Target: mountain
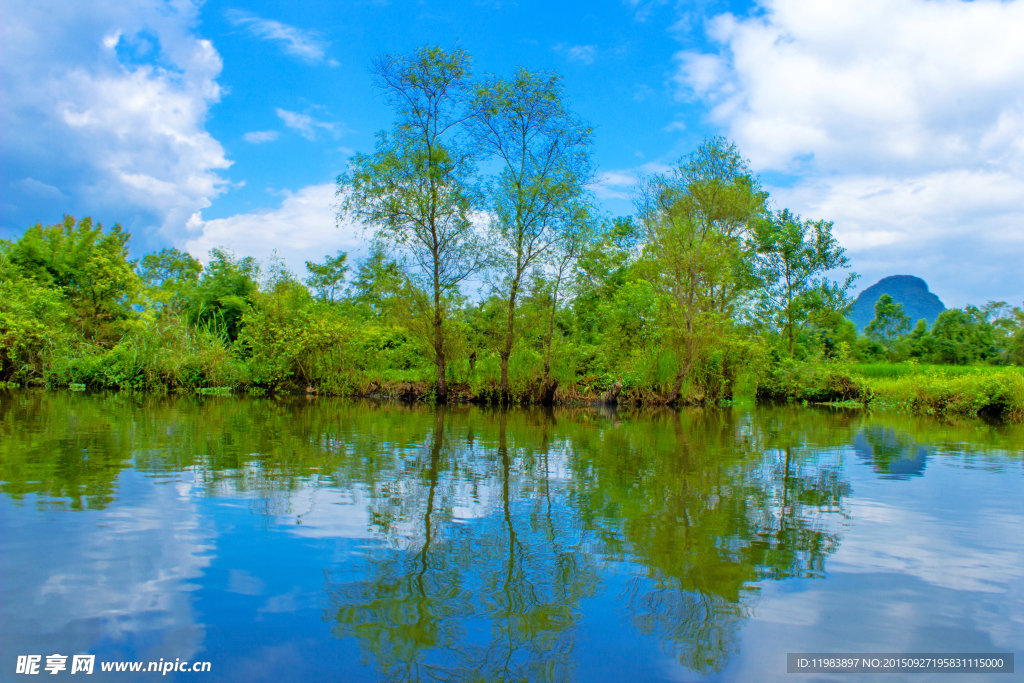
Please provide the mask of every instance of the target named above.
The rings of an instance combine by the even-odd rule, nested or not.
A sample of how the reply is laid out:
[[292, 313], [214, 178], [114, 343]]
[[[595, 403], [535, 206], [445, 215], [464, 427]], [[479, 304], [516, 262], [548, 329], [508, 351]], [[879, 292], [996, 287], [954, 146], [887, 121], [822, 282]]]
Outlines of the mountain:
[[933, 324], [937, 316], [946, 308], [936, 295], [929, 291], [927, 283], [920, 278], [908, 275], [897, 275], [884, 278], [861, 292], [858, 296], [848, 317], [861, 330], [874, 319], [874, 305], [883, 294], [889, 294], [896, 303], [902, 304], [905, 312], [910, 319], [912, 327], [921, 318], [927, 319], [929, 325]]

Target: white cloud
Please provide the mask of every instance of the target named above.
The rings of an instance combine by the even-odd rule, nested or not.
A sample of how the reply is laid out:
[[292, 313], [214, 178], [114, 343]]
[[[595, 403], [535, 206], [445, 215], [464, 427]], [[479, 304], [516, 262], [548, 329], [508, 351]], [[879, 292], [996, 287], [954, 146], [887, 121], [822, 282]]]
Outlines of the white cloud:
[[288, 127], [298, 130], [305, 138], [311, 141], [316, 140], [316, 128], [318, 128], [332, 132], [336, 132], [337, 124], [332, 122], [326, 122], [317, 120], [308, 115], [277, 108], [276, 113]]
[[[757, 169], [790, 172], [801, 178], [793, 188], [772, 188], [774, 195], [802, 213], [832, 219], [868, 285], [878, 277], [915, 266], [931, 268], [914, 274], [945, 280], [935, 283], [956, 306], [987, 298], [1024, 297], [1024, 286], [1017, 273], [1024, 256], [1024, 40], [1024, 1], [848, 0], [826, 3], [809, 0], [763, 0], [761, 10], [743, 18], [724, 13], [710, 20], [707, 33], [721, 46], [717, 53], [680, 52], [675, 77], [680, 98], [707, 102], [712, 120], [723, 127]], [[962, 281], [952, 274], [967, 269], [973, 274]], [[902, 261], [884, 249], [902, 251]]]
[[0, 586], [0, 598], [6, 610], [4, 626], [5, 646], [21, 652], [39, 651], [42, 642], [52, 642], [55, 634], [62, 634], [60, 645], [74, 652], [86, 652], [98, 642], [138, 642], [138, 659], [155, 659], [169, 652], [184, 659], [202, 650], [205, 629], [189, 595], [209, 566], [216, 547], [216, 530], [202, 518], [197, 501], [198, 490], [190, 473], [181, 473], [173, 486], [156, 486], [141, 472], [125, 469], [117, 478], [118, 499], [102, 512], [103, 524], [96, 525], [96, 515], [63, 514], [61, 534], [41, 528], [39, 534], [23, 536], [32, 542], [6, 547], [4, 560], [21, 571], [18, 582], [4, 581]]
[[638, 175], [628, 170], [613, 170], [604, 172], [598, 174], [592, 186], [596, 197], [603, 199], [629, 199], [629, 188], [635, 185], [638, 180]]
[[[321, 39], [315, 32], [304, 30], [272, 20], [265, 19], [244, 11], [231, 9], [225, 12], [226, 18], [235, 25], [245, 27], [254, 37], [278, 43], [285, 53], [312, 64], [323, 62], [326, 56], [326, 48], [329, 44]], [[329, 60], [328, 65], [333, 66], [339, 65], [335, 60]]]
[[[1020, 515], [1011, 516], [983, 511], [982, 525], [951, 529], [947, 520], [934, 518], [908, 507], [898, 508], [871, 499], [861, 499], [850, 502], [850, 518], [857, 520], [855, 527], [847, 531], [836, 554], [829, 559], [829, 572], [876, 573], [888, 572], [914, 576], [932, 585], [961, 591], [1003, 593], [1006, 587], [1019, 582], [1019, 568], [1024, 557], [1024, 546], [1016, 532], [1022, 519]], [[896, 538], [892, 537], [891, 530], [896, 524], [907, 531]]]
[[357, 254], [365, 252], [368, 240], [359, 227], [346, 222], [336, 227], [337, 201], [333, 182], [305, 187], [297, 192], [286, 192], [279, 208], [242, 214], [206, 221], [197, 213], [188, 224], [196, 234], [178, 245], [205, 261], [209, 250], [219, 247], [228, 248], [238, 256], [251, 256], [265, 260], [275, 248], [291, 270], [304, 277], [304, 261], [322, 261], [325, 255], [331, 255], [340, 250], [350, 253], [350, 260], [354, 260]]
[[243, 135], [243, 139], [247, 142], [258, 144], [275, 140], [279, 137], [279, 132], [275, 130], [266, 130], [264, 131], [256, 131], [248, 132]]
[[671, 167], [659, 162], [649, 162], [633, 168], [609, 170], [598, 174], [592, 185], [595, 194], [598, 198], [627, 200], [631, 199], [630, 193], [633, 187], [637, 185], [642, 177], [654, 174], [666, 173]]
[[[2, 87], [5, 170], [13, 189], [4, 212], [36, 210], [28, 180], [55, 187], [67, 200], [57, 205], [94, 214], [114, 213], [118, 220], [134, 213], [147, 225], [160, 225], [169, 236], [181, 231], [188, 217], [226, 189], [227, 181], [217, 172], [230, 166], [222, 147], [204, 128], [209, 106], [219, 100], [220, 57], [209, 41], [198, 38], [191, 31], [197, 19], [197, 6], [186, 0], [136, 0], [132, 2], [98, 2], [77, 6], [54, 2], [11, 2], [6, 10], [2, 38], [5, 63], [18, 65], [6, 71]], [[127, 40], [138, 48], [133, 64], [120, 63], [117, 48]]]
[[554, 48], [555, 51], [564, 53], [570, 61], [576, 61], [585, 64], [593, 64], [596, 52], [596, 47], [592, 45], [577, 45], [571, 46], [564, 43], [559, 43]]

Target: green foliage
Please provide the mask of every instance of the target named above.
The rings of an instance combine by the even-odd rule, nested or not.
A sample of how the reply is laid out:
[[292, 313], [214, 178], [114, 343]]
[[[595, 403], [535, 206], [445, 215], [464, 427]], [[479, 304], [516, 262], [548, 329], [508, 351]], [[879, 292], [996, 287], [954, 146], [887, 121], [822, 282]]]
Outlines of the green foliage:
[[127, 260], [129, 235], [117, 223], [108, 231], [87, 217], [76, 223], [73, 217], [67, 215], [61, 223], [45, 226], [38, 224], [26, 230], [18, 240], [4, 245], [9, 270], [16, 275], [33, 280], [40, 286], [60, 292], [69, 305], [75, 327], [86, 337], [104, 345], [111, 345], [127, 329], [129, 320], [135, 317], [134, 306], [141, 291], [141, 283], [134, 270], [134, 265]]
[[850, 266], [844, 250], [832, 235], [832, 223], [827, 221], [804, 221], [784, 209], [772, 213], [756, 224], [757, 275], [762, 284], [758, 292], [759, 319], [773, 322], [788, 339], [789, 353], [793, 357], [799, 332], [807, 323], [825, 325], [830, 321], [842, 317], [852, 305], [848, 293], [858, 275], [850, 273], [841, 284], [823, 277], [826, 272]]
[[799, 361], [784, 357], [773, 368], [758, 389], [757, 398], [769, 400], [795, 400], [816, 403], [840, 402], [849, 401], [865, 402], [869, 395], [864, 384], [851, 377], [849, 364], [842, 362], [828, 363]]
[[147, 287], [148, 294], [166, 314], [178, 315], [184, 312], [199, 280], [199, 276], [203, 269], [202, 264], [192, 256], [175, 248], [171, 248], [152, 254], [145, 255], [141, 261], [139, 272], [140, 278]]
[[[348, 265], [345, 253], [306, 265], [311, 276], [301, 283], [274, 252], [262, 273], [259, 261], [214, 248], [205, 269], [193, 256], [172, 248], [144, 256], [137, 270], [127, 258], [128, 235], [117, 226], [108, 232], [89, 218], [30, 228], [14, 242], [0, 242], [0, 382], [129, 390], [387, 395], [405, 399], [565, 403], [600, 400], [614, 386], [621, 401], [636, 404], [714, 404], [743, 397], [814, 402], [848, 402], [954, 414], [1020, 414], [1019, 370], [1002, 367], [1024, 362], [1024, 311], [1000, 302], [944, 312], [930, 329], [923, 319], [914, 327], [890, 296], [879, 299], [874, 320], [863, 337], [844, 316], [852, 275], [841, 283], [826, 279], [826, 273], [847, 264], [828, 221], [805, 221], [785, 211], [767, 212], [767, 197], [735, 146], [720, 138], [707, 140], [667, 174], [649, 179], [638, 190], [637, 219], [595, 217], [582, 188], [590, 131], [565, 109], [557, 77], [520, 71], [512, 80], [491, 79], [473, 91], [465, 53], [424, 49], [408, 57], [384, 58], [377, 66], [378, 80], [396, 111], [396, 123], [371, 157], [359, 157], [338, 185], [346, 211], [371, 222], [376, 245], [344, 290]], [[487, 288], [467, 298], [459, 285], [484, 259], [470, 212], [486, 202], [494, 217]], [[509, 140], [514, 121], [532, 111], [552, 116], [538, 128], [539, 139], [576, 147], [569, 159]], [[518, 170], [508, 163], [492, 184], [476, 185], [470, 147], [484, 143], [491, 152], [523, 161]], [[467, 103], [487, 110], [475, 120], [475, 139], [462, 128]]]
[[878, 341], [885, 347], [889, 357], [889, 362], [893, 361], [896, 354], [897, 346], [903, 336], [910, 330], [910, 319], [904, 312], [902, 304], [895, 303], [890, 295], [886, 294], [880, 297], [875, 305], [875, 317], [865, 330], [868, 336]]
[[347, 264], [347, 254], [339, 251], [335, 257], [325, 256], [325, 262], [321, 264], [308, 261], [304, 262], [311, 275], [304, 282], [315, 291], [317, 298], [328, 301], [334, 302], [336, 297], [340, 293], [349, 268]]
[[459, 48], [448, 53], [437, 47], [424, 47], [407, 56], [384, 55], [375, 61], [376, 84], [394, 110], [397, 119], [391, 131], [378, 133], [374, 155], [357, 154], [351, 159], [349, 171], [337, 178], [338, 194], [343, 198], [339, 215], [356, 219], [374, 230], [374, 242], [409, 259], [411, 280], [429, 300], [433, 350], [437, 372], [437, 392], [442, 401], [447, 400], [446, 348], [452, 345], [444, 326], [449, 314], [449, 303], [458, 297], [458, 285], [478, 269], [483, 261], [478, 238], [473, 228], [472, 213], [480, 203], [472, 185], [473, 152], [462, 126], [471, 65], [470, 57]]
[[139, 274], [145, 284], [151, 287], [178, 286], [197, 283], [199, 276], [203, 269], [202, 264], [192, 256], [175, 248], [161, 250], [160, 252], [144, 256], [140, 264]]
[[250, 380], [256, 384], [273, 387], [282, 385], [296, 387], [312, 384], [322, 384], [338, 393], [344, 393], [354, 371], [349, 345], [354, 331], [337, 307], [325, 302], [315, 302], [305, 288], [293, 282], [284, 281], [270, 291], [258, 293], [242, 319], [242, 332], [237, 342], [246, 349]]
[[251, 298], [258, 290], [257, 278], [260, 272], [259, 263], [251, 257], [239, 258], [224, 249], [214, 249], [210, 251], [211, 260], [196, 287], [189, 306], [188, 317], [193, 324], [223, 335], [230, 340], [236, 340], [241, 330], [241, 322]]
[[494, 328], [495, 349], [501, 360], [499, 401], [509, 400], [508, 364], [513, 351], [522, 334], [518, 313], [525, 276], [530, 269], [559, 264], [569, 242], [573, 242], [581, 213], [590, 213], [584, 187], [593, 174], [589, 157], [593, 131], [564, 105], [560, 76], [518, 69], [511, 79], [489, 77], [477, 87], [469, 109], [474, 113], [470, 120], [476, 144], [500, 166], [498, 175], [488, 180], [487, 206], [490, 213], [489, 236], [490, 267], [493, 274], [492, 293], [503, 301], [505, 324]]
[[717, 340], [729, 336], [741, 303], [757, 287], [752, 259], [751, 225], [763, 214], [767, 196], [734, 145], [721, 138], [711, 138], [679, 162], [669, 175], [651, 177], [639, 192], [637, 206], [646, 235], [643, 253], [647, 265], [644, 272], [657, 291], [662, 292], [660, 322], [665, 342], [680, 359], [670, 400], [674, 400], [692, 371], [707, 361]]
[[950, 374], [940, 371], [929, 370], [892, 378], [876, 379], [867, 381], [873, 396], [872, 405], [879, 408], [898, 409], [927, 414], [976, 416], [980, 415], [1001, 416], [1019, 419], [1024, 418], [1024, 374], [1014, 369], [997, 370], [988, 372], [969, 372], [961, 374]]
[[938, 317], [931, 331], [931, 345], [934, 359], [940, 363], [963, 364], [995, 358], [998, 354], [992, 328], [982, 311], [975, 307], [969, 306], [964, 309], [952, 309], [942, 312]]
[[45, 287], [34, 280], [17, 276], [6, 263], [4, 254], [0, 251], [0, 381], [27, 381], [41, 378], [48, 359], [54, 351], [66, 343], [69, 336], [64, 327], [69, 315], [65, 308], [59, 290]]

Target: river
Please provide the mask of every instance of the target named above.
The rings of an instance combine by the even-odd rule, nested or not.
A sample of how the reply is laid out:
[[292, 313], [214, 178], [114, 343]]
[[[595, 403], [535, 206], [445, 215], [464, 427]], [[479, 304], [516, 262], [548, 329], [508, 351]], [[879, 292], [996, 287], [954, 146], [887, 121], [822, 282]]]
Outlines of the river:
[[[175, 663], [161, 681], [427, 681], [484, 680], [577, 681], [820, 681], [1024, 680], [1020, 660], [1012, 675], [890, 673], [868, 674], [788, 674], [787, 653], [1018, 653], [1024, 652], [1024, 426], [795, 407], [758, 407], [654, 412], [584, 408], [495, 410], [469, 406], [436, 407], [323, 398], [174, 397], [0, 390], [0, 680], [13, 680], [35, 654], [42, 675], [51, 655], [68, 657], [62, 676], [71, 675], [74, 654], [94, 655], [93, 680], [154, 680], [155, 673], [104, 672], [118, 662]], [[181, 663], [209, 662], [209, 672], [183, 673]]]

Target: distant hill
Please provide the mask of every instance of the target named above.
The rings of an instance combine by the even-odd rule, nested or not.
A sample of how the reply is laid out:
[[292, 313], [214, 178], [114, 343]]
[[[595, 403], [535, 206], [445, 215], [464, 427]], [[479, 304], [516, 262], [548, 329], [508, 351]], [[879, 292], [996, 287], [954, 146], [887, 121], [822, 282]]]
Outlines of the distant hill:
[[859, 330], [863, 330], [874, 318], [874, 305], [883, 294], [889, 294], [895, 302], [902, 305], [913, 326], [920, 319], [926, 319], [929, 325], [933, 324], [937, 316], [946, 308], [936, 295], [929, 291], [927, 283], [919, 277], [905, 275], [897, 275], [884, 278], [861, 292], [858, 296], [848, 317], [853, 321]]

